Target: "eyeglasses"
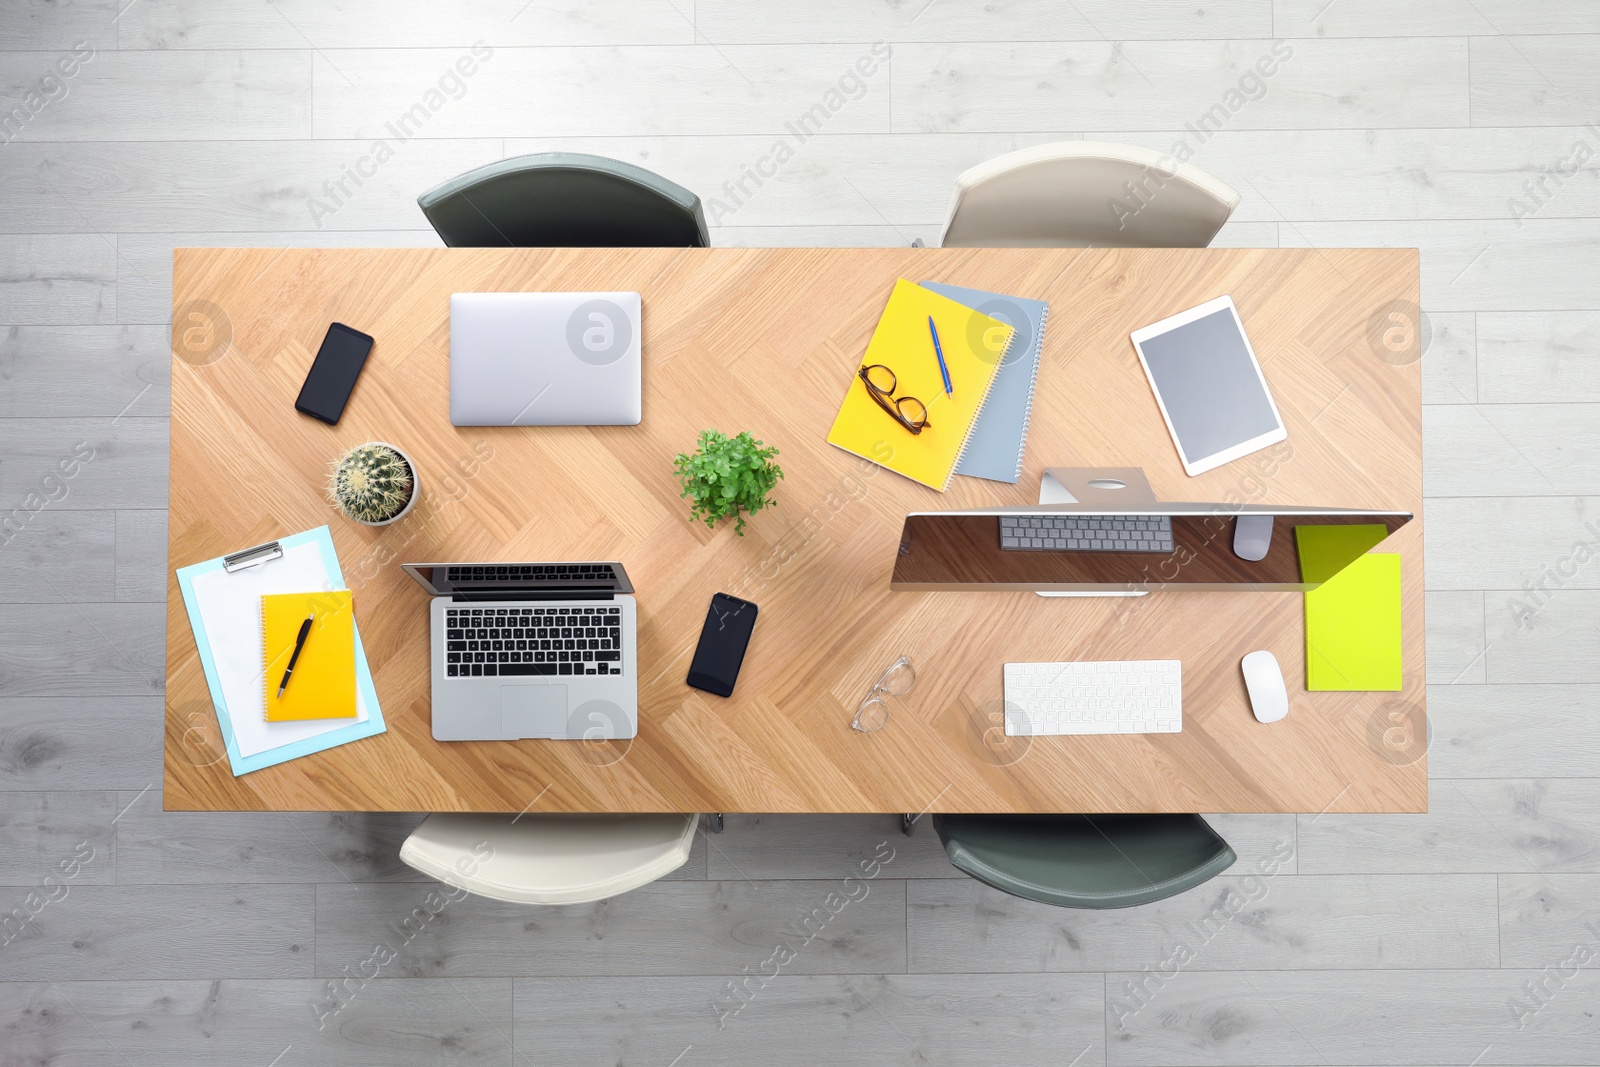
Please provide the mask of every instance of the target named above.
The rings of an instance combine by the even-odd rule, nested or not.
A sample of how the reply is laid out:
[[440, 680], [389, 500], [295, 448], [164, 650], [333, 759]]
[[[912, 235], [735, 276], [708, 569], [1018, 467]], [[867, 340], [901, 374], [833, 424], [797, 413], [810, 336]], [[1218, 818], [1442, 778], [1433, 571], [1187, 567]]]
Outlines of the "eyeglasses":
[[888, 722], [889, 710], [884, 698], [891, 696], [903, 696], [914, 688], [916, 680], [915, 671], [908, 657], [903, 655], [879, 678], [859, 704], [851, 724], [852, 729], [864, 732], [872, 732], [880, 729]]
[[926, 407], [920, 400], [909, 396], [893, 397], [897, 384], [897, 378], [891, 369], [883, 365], [870, 365], [859, 368], [858, 375], [866, 386], [869, 394], [877, 403], [909, 432], [918, 434], [929, 425]]

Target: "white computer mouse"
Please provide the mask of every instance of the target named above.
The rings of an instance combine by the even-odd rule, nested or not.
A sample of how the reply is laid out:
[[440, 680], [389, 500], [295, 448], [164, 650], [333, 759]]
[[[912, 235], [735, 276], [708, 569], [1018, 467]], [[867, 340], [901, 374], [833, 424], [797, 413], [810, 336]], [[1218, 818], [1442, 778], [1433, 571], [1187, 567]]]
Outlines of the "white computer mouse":
[[1289, 708], [1289, 702], [1285, 684], [1278, 662], [1270, 651], [1258, 650], [1244, 656], [1241, 665], [1253, 713], [1260, 723], [1276, 723], [1285, 717]]
[[1236, 519], [1233, 547], [1234, 552], [1239, 558], [1249, 561], [1259, 561], [1265, 558], [1270, 549], [1273, 531], [1273, 515], [1240, 514]]

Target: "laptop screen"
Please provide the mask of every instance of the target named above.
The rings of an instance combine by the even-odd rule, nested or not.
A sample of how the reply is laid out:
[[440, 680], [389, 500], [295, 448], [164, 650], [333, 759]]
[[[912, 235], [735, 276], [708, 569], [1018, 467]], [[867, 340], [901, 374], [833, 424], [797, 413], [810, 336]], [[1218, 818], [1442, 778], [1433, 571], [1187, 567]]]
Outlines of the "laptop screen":
[[405, 564], [402, 568], [433, 594], [440, 596], [504, 596], [508, 594], [525, 594], [536, 597], [541, 593], [632, 593], [632, 588], [620, 563], [598, 562], [568, 563], [471, 563]]

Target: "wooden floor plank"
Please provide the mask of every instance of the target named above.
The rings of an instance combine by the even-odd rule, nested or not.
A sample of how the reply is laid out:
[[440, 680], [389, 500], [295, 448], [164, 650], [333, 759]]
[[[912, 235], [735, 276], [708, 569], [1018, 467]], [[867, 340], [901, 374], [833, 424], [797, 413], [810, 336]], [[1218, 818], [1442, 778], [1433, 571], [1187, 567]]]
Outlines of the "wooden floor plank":
[[[41, 908], [5, 948], [8, 981], [64, 981], [205, 977], [212, 978], [312, 978], [313, 888], [307, 885], [143, 886], [69, 885], [66, 896]], [[350, 962], [359, 963], [365, 952]]]
[[1499, 921], [1494, 875], [1318, 876], [1282, 874], [1268, 861], [1256, 864], [1239, 863], [1212, 882], [1141, 909], [1133, 925], [1115, 911], [1070, 911], [1013, 897], [968, 878], [911, 882], [907, 887], [909, 969], [913, 972], [1115, 971], [1171, 969], [1176, 959], [1183, 970], [1484, 968], [1498, 966]]
[[80, 1067], [126, 1067], [130, 1063], [157, 1062], [174, 1067], [211, 1067], [218, 1064], [291, 1064], [313, 1067], [343, 1067], [354, 1062], [409, 1067], [436, 1067], [444, 1063], [513, 1067], [513, 1053], [512, 982], [508, 979], [415, 980], [365, 976], [352, 970], [354, 977], [335, 986], [323, 979], [101, 980], [0, 983], [0, 1011], [13, 1020], [5, 1035], [7, 1057], [18, 1063], [61, 1061]]
[[115, 599], [122, 602], [164, 603], [167, 553], [167, 513], [161, 510], [122, 510], [115, 514], [116, 552]]
[[165, 643], [160, 620], [165, 616], [161, 604], [71, 604], [62, 602], [19, 605], [0, 612], [0, 697], [126, 697], [145, 696], [163, 693]]
[[1574, 997], [1593, 996], [1592, 978], [1575, 972], [1592, 971], [1594, 953], [1600, 950], [1600, 876], [1573, 874], [1540, 875], [1515, 873], [1498, 875], [1501, 950], [1503, 967], [1544, 969], [1536, 986], [1545, 996], [1528, 999], [1533, 1007], [1541, 1007], [1544, 1000], [1572, 985], [1578, 987], [1566, 991]]
[[[678, 134], [772, 133], [819, 107], [809, 132], [889, 132], [888, 77], [861, 78], [855, 66], [862, 57], [882, 62], [867, 43], [803, 45], [649, 45], [594, 48], [478, 48], [320, 50], [313, 59], [313, 120], [318, 137], [352, 138], [579, 136], [653, 133], [667, 128]], [[456, 74], [456, 64], [463, 57], [477, 68], [469, 77]], [[421, 116], [409, 123], [403, 119], [415, 105]], [[831, 90], [838, 102], [820, 103]]]
[[[23, 506], [0, 520], [0, 539], [0, 603], [105, 602], [116, 599], [114, 544], [116, 532], [116, 514], [108, 511], [77, 511], [29, 510], [26, 496], [22, 497]], [[53, 481], [36, 491], [46, 500], [51, 492], [66, 488], [66, 482]]]
[[984, 1067], [996, 1063], [1074, 1063], [1079, 1067], [1098, 1067], [1105, 1062], [1102, 980], [1099, 975], [984, 976], [979, 982], [963, 976], [879, 974], [809, 976], [786, 973], [768, 978], [752, 964], [751, 976], [580, 980], [525, 978], [516, 981], [517, 1046], [521, 1062], [569, 1062], [602, 1055], [607, 1062], [670, 1064], [675, 1056], [687, 1063], [808, 1067], [819, 1062], [819, 1049], [840, 1049], [833, 1062]]
[[1428, 682], [1430, 686], [1480, 683], [1485, 680], [1485, 637], [1484, 594], [1476, 591], [1430, 591], [1426, 596], [1427, 622]]
[[1434, 736], [1428, 751], [1432, 779], [1516, 777], [1589, 779], [1600, 758], [1600, 717], [1593, 712], [1600, 703], [1600, 685], [1544, 683], [1438, 686], [1430, 690], [1429, 720]]
[[9, 529], [30, 529], [35, 521], [54, 510], [84, 510], [165, 507], [169, 441], [168, 420], [164, 417], [128, 415], [120, 418], [0, 418], [0, 501], [9, 501], [12, 514]]
[[1540, 403], [1558, 399], [1568, 402], [1600, 402], [1600, 311], [1561, 311], [1538, 313], [1496, 312], [1477, 315], [1481, 354], [1480, 399], [1492, 403]]
[[398, 954], [393, 974], [410, 977], [605, 975], [727, 975], [758, 966], [780, 940], [806, 944], [786, 970], [790, 973], [872, 974], [905, 970], [905, 882], [888, 879], [843, 884], [843, 877], [816, 881], [691, 881], [655, 883], [603, 903], [538, 909], [470, 896], [457, 900], [428, 897], [435, 889], [425, 884], [320, 884], [317, 890], [317, 974], [330, 977], [367, 956], [374, 941], [390, 940]]
[[1529, 584], [1531, 588], [1520, 593], [1531, 605], [1534, 588], [1543, 596], [1559, 589], [1600, 588], [1600, 497], [1555, 495], [1530, 497], [1448, 497], [1428, 501], [1429, 518], [1439, 520], [1438, 532], [1429, 540], [1428, 585], [1431, 590], [1510, 589]]
[[1600, 590], [1589, 588], [1556, 588], [1552, 591], [1529, 594], [1524, 588], [1487, 593], [1485, 679], [1492, 683], [1536, 683], [1540, 682], [1583, 683], [1600, 682], [1600, 667], [1591, 654], [1600, 631]]
[[1600, 779], [1582, 778], [1434, 780], [1430, 784], [1430, 809], [1426, 815], [1367, 816], [1334, 814], [1298, 816], [1300, 873], [1464, 873], [1471, 872], [1592, 873], [1600, 871]]
[[138, 790], [159, 785], [162, 761], [161, 696], [106, 697], [56, 696], [0, 697], [0, 790], [86, 790], [103, 789]]
[[1273, 15], [1276, 32], [1287, 37], [1315, 36], [1344, 37], [1443, 36], [1466, 32], [1474, 35], [1591, 33], [1600, 31], [1600, 14], [1588, 5], [1561, 0], [1476, 0], [1465, 6], [1449, 0], [1423, 0], [1397, 5], [1383, 0], [1344, 0], [1333, 6], [1322, 0], [1273, 0]]
[[0, 417], [77, 417], [160, 416], [168, 413], [170, 405], [170, 347], [166, 330], [147, 326], [94, 325], [90, 326], [13, 326], [0, 333], [0, 367], [4, 368], [6, 387], [0, 394]]
[[[1099, 41], [1069, 44], [903, 44], [894, 49], [894, 131], [1034, 130], [1055, 128], [1066, 109], [1084, 131], [1200, 129], [1188, 142], [1192, 152], [1216, 129], [1314, 128], [1319, 129], [1467, 125], [1467, 39], [1439, 38], [1428, 40], [1304, 40], [1275, 43], [1269, 40], [1124, 42]], [[1271, 74], [1265, 80], [1254, 68], [1263, 60]]]
[[[1553, 122], [1592, 123], [1600, 106], [1600, 88], [1596, 88], [1591, 59], [1600, 42], [1592, 11], [1576, 17], [1589, 19], [1588, 32], [1547, 32], [1540, 35], [1508, 36], [1512, 31], [1502, 29], [1483, 36], [1473, 36], [1471, 78], [1474, 125], [1543, 125]], [[1572, 5], [1573, 14], [1586, 5]]]
[[[26, 899], [28, 890], [37, 889], [51, 906], [69, 897], [74, 886], [110, 884], [116, 877], [116, 831], [113, 821], [118, 813], [116, 793], [108, 791], [56, 792], [0, 792], [0, 883], [6, 898]], [[42, 910], [43, 903], [26, 907], [26, 911]], [[6, 927], [6, 938], [22, 932]]]
[[[303, 42], [290, 49], [221, 50], [204, 52], [103, 50], [79, 65], [66, 86], [14, 136], [17, 142], [224, 139], [261, 140], [306, 137], [311, 133], [311, 52]], [[36, 83], [42, 75], [53, 74], [55, 55], [26, 52], [0, 52], [0, 84]]]
[[688, 44], [696, 39], [690, 10], [648, 0], [579, 0], [573, 3], [530, 5], [524, 0], [486, 0], [455, 12], [449, 19], [437, 19], [438, 9], [423, 0], [365, 0], [333, 6], [310, 0], [291, 0], [273, 13], [245, 0], [145, 0], [120, 20], [122, 49], [301, 49], [310, 42], [316, 47], [410, 48], [451, 47], [466, 49], [478, 41], [497, 47], [519, 45], [559, 48], [577, 45]]
[[60, 324], [102, 324], [116, 322], [116, 283], [118, 264], [115, 238], [93, 233], [11, 235], [0, 243], [0, 321], [11, 327]]
[[1585, 1064], [1591, 1059], [1600, 1028], [1592, 1009], [1594, 977], [1586, 971], [1580, 988], [1552, 999], [1521, 1031], [1507, 1001], [1523, 995], [1523, 983], [1536, 974], [1526, 969], [1375, 972], [1358, 970], [1285, 973], [1271, 970], [1186, 974], [1147, 995], [1147, 1008], [1130, 995], [1117, 996], [1126, 984], [1149, 979], [1139, 974], [1107, 975], [1112, 1011], [1109, 1064], [1133, 1067], [1225, 1063], [1239, 1065], [1319, 1065], [1444, 1064], [1494, 1061], [1500, 1065]]
[[0, 37], [8, 48], [67, 52], [80, 43], [98, 49], [117, 47], [116, 19], [117, 7], [114, 0], [73, 0], [64, 4], [50, 0], [19, 0], [0, 11]]
[[696, 25], [705, 38], [720, 44], [737, 42], [866, 41], [881, 39], [897, 42], [1074, 41], [1252, 38], [1268, 35], [1271, 23], [1271, 0], [1245, 0], [1239, 3], [1202, 8], [1177, 0], [1158, 0], [1131, 6], [1110, 0], [1087, 0], [1062, 6], [1041, 0], [1012, 0], [975, 7], [952, 4], [921, 9], [915, 5], [862, 4], [841, 0], [812, 4], [802, 8], [772, 10], [756, 20], [735, 0], [701, 0], [696, 7]]

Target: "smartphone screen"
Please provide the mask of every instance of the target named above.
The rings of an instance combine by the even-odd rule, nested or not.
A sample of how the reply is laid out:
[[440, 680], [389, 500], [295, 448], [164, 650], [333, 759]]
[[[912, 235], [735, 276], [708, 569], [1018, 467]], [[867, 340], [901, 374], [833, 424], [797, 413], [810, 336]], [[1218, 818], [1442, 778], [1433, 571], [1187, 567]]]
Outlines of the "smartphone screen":
[[719, 592], [713, 596], [687, 678], [689, 686], [724, 697], [731, 696], [759, 610], [756, 604]]
[[335, 321], [331, 324], [307, 376], [295, 404], [296, 410], [330, 424], [338, 422], [374, 342], [372, 337]]

